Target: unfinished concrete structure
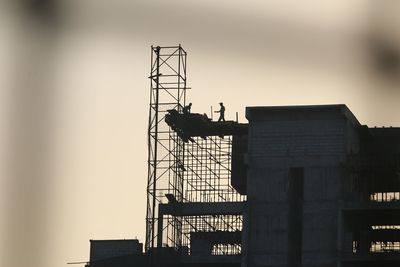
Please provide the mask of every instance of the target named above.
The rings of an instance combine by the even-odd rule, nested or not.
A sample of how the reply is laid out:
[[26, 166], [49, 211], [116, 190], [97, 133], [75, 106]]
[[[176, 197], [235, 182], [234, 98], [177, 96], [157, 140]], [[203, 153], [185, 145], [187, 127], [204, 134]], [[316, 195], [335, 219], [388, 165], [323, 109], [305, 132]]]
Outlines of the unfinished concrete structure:
[[400, 128], [371, 129], [361, 125], [345, 105], [328, 105], [326, 106], [260, 107], [248, 108], [246, 113], [249, 121], [249, 128], [247, 160], [247, 212], [244, 227], [247, 233], [246, 247], [243, 251], [245, 266], [385, 266], [395, 266], [395, 262], [399, 263], [400, 205], [399, 197], [400, 185]]
[[[218, 266], [267, 267], [396, 266], [400, 263], [400, 128], [370, 128], [360, 123], [345, 105], [258, 107], [247, 107], [246, 112], [247, 124], [235, 121], [215, 122], [205, 115], [183, 112], [186, 100], [186, 52], [179, 47], [153, 47], [152, 71], [150, 77], [152, 81], [149, 126], [149, 162], [147, 228], [145, 252], [137, 257], [136, 266]], [[109, 264], [104, 266], [125, 266], [129, 265]], [[171, 63], [172, 57], [179, 60]], [[173, 68], [175, 62], [179, 71]], [[161, 71], [162, 66], [168, 69]]]

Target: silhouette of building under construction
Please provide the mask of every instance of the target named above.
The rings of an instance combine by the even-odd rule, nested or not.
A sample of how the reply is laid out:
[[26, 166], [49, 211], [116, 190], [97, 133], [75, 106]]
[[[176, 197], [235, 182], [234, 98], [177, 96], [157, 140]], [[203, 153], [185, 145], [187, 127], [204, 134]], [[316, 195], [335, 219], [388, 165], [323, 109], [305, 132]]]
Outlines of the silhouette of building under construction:
[[247, 124], [234, 121], [216, 122], [204, 114], [181, 112], [186, 103], [186, 53], [181, 46], [173, 47], [152, 47], [151, 92], [150, 98], [147, 219], [145, 248], [136, 240], [92, 240], [90, 266], [190, 266], [295, 267], [400, 266], [400, 128], [370, 128], [361, 124], [345, 105], [246, 107]]

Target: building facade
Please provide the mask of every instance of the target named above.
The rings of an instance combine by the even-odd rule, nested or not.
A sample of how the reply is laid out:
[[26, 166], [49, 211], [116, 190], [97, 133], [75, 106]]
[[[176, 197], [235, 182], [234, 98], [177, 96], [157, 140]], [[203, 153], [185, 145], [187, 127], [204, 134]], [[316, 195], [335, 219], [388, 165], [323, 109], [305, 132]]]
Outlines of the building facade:
[[400, 205], [399, 198], [400, 128], [371, 129], [361, 125], [345, 105], [329, 105], [327, 106], [258, 107], [247, 108], [246, 114], [249, 121], [247, 189], [246, 239], [243, 266], [385, 266], [395, 266], [395, 262], [399, 263]]

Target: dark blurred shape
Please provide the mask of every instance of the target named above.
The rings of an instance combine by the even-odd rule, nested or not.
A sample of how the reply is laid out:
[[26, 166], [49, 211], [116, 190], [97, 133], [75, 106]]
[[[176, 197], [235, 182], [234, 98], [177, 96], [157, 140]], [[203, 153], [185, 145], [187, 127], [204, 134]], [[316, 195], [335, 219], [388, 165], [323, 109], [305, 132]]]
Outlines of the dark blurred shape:
[[49, 22], [54, 21], [57, 17], [57, 7], [56, 0], [19, 0], [20, 3], [22, 7], [23, 11], [27, 12], [27, 15], [36, 19], [43, 20]]
[[[3, 242], [7, 245], [4, 250], [1, 266], [46, 266], [49, 257], [47, 246], [49, 241], [48, 236], [51, 215], [50, 211], [51, 201], [52, 173], [52, 151], [55, 93], [53, 81], [55, 73], [55, 48], [57, 44], [57, 39], [55, 33], [55, 20], [58, 16], [55, 7], [56, 1], [33, 0], [25, 1], [15, 1], [16, 7], [14, 19], [10, 22], [14, 28], [15, 44], [16, 50], [12, 50], [12, 60], [8, 65], [12, 79], [9, 97], [10, 107], [9, 113], [11, 118], [7, 130], [9, 137], [9, 151], [7, 151], [7, 192], [4, 198], [7, 203], [11, 203], [7, 209], [4, 224], [7, 230]], [[21, 258], [21, 251], [25, 252]]]
[[389, 75], [395, 75], [399, 74], [400, 66], [400, 52], [398, 48], [383, 40], [376, 39], [371, 41], [371, 53], [374, 66], [380, 74]]

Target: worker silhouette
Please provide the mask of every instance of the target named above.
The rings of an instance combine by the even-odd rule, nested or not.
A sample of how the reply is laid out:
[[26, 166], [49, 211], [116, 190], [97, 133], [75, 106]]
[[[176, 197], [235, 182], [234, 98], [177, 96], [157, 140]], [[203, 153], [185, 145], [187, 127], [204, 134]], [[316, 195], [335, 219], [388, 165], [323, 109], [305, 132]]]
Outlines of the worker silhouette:
[[220, 104], [220, 109], [219, 111], [215, 111], [215, 113], [220, 113], [220, 115], [218, 121], [218, 122], [223, 121], [225, 122], [225, 108], [222, 102], [218, 103]]
[[192, 103], [188, 103], [190, 104], [184, 107], [183, 107], [182, 111], [184, 115], [185, 114], [186, 115], [191, 113], [191, 109]]

